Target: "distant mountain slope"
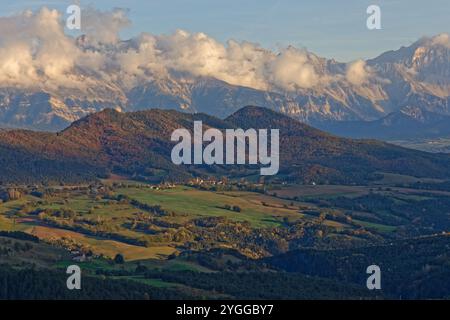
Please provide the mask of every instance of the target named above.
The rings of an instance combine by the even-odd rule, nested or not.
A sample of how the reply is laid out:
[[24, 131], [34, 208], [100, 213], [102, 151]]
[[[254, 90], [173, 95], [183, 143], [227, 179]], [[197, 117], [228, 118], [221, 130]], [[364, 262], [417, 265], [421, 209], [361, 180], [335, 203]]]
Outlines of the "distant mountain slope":
[[122, 113], [109, 109], [80, 119], [63, 131], [56, 133], [46, 133], [21, 130], [0, 131], [0, 162], [3, 168], [0, 172], [0, 180], [4, 182], [27, 182], [47, 180], [68, 181], [91, 178], [95, 175], [103, 176], [110, 172], [148, 179], [184, 180], [194, 175], [213, 175], [234, 177], [259, 174], [259, 166], [194, 166], [175, 165], [171, 162], [170, 153], [174, 144], [169, 140], [173, 130], [183, 127], [192, 130], [194, 120], [202, 120], [204, 129], [208, 127], [223, 128], [280, 128], [280, 170], [278, 175], [269, 178], [297, 182], [361, 183], [373, 179], [375, 172], [382, 171], [424, 177], [450, 178], [450, 157], [411, 150], [376, 141], [353, 140], [335, 137], [308, 126], [282, 114], [264, 108], [254, 107], [245, 107], [224, 120], [202, 114], [190, 114], [173, 111], [153, 110], [128, 113]]
[[316, 126], [326, 131], [336, 135], [354, 138], [369, 138], [386, 140], [403, 139], [437, 138], [442, 137], [450, 137], [450, 116], [435, 113], [415, 108], [407, 107], [395, 112], [394, 112], [380, 119], [372, 121], [337, 121], [319, 122], [315, 123]]
[[[45, 82], [37, 83], [31, 88], [0, 86], [0, 126], [53, 131], [61, 130], [77, 119], [106, 108], [112, 108], [128, 111], [146, 110], [154, 108], [169, 109], [193, 113], [201, 112], [224, 118], [246, 105], [257, 105], [284, 113], [294, 118], [310, 124], [320, 121], [374, 121], [407, 107], [418, 108], [424, 111], [450, 116], [450, 38], [448, 33], [429, 38], [423, 38], [409, 46], [384, 53], [374, 59], [347, 64], [319, 57], [309, 51], [303, 54], [304, 66], [316, 81], [310, 86], [293, 85], [296, 79], [286, 84], [287, 88], [270, 85], [265, 88], [235, 85], [211, 76], [198, 75], [172, 70], [162, 74], [157, 74], [126, 85], [121, 81], [122, 77], [114, 68], [102, 70], [106, 76], [90, 70], [75, 68], [69, 72], [70, 78], [89, 85], [85, 89], [64, 86], [46, 87]], [[109, 47], [86, 45], [89, 39], [81, 37], [74, 42], [79, 51], [101, 55], [119, 55], [124, 52], [136, 52], [136, 41], [121, 41]]]

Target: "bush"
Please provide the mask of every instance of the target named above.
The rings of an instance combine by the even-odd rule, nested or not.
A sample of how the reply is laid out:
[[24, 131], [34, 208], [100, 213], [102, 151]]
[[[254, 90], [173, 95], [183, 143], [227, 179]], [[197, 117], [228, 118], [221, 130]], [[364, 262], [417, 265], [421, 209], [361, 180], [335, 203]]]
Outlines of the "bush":
[[114, 257], [114, 262], [117, 264], [122, 264], [126, 261], [125, 260], [122, 254], [116, 254], [115, 259]]

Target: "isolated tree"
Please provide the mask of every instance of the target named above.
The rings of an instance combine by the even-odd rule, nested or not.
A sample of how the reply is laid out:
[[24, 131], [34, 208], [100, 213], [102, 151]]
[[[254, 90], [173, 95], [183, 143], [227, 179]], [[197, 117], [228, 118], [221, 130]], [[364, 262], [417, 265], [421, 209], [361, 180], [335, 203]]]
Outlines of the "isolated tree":
[[122, 254], [119, 253], [118, 255], [117, 253], [114, 259], [114, 262], [117, 264], [122, 264], [126, 261], [125, 260]]

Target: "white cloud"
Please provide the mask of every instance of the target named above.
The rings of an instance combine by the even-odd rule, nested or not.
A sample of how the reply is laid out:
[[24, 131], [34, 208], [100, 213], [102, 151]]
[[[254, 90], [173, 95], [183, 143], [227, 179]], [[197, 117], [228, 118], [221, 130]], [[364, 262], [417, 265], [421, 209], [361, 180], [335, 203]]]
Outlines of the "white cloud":
[[270, 72], [273, 84], [277, 85], [287, 90], [295, 90], [299, 88], [309, 88], [315, 86], [319, 81], [320, 77], [316, 72], [313, 65], [310, 60], [307, 52], [290, 47], [280, 53], [272, 62]]
[[[250, 42], [239, 42], [231, 40], [224, 44], [217, 41], [203, 33], [191, 33], [181, 30], [169, 35], [155, 35], [144, 33], [127, 41], [120, 41], [119, 31], [130, 24], [126, 10], [116, 9], [109, 12], [101, 12], [92, 8], [83, 9], [81, 23], [83, 37], [75, 38], [64, 33], [64, 22], [60, 13], [55, 10], [43, 8], [36, 12], [27, 11], [15, 16], [0, 18], [0, 82], [7, 85], [43, 88], [49, 90], [60, 88], [77, 88], [83, 90], [88, 87], [90, 77], [101, 78], [129, 88], [138, 83], [166, 76], [174, 72], [187, 74], [192, 76], [213, 77], [231, 84], [245, 86], [258, 89], [275, 89], [293, 91], [313, 87], [331, 80], [341, 79], [344, 75], [334, 77], [328, 74], [319, 58], [305, 50], [289, 47], [276, 52], [270, 51]], [[352, 84], [361, 84], [365, 82], [369, 74], [363, 61], [358, 61], [348, 66], [346, 77]]]
[[319, 82], [320, 77], [316, 71], [310, 54], [306, 51], [293, 48], [287, 48], [278, 54], [264, 49], [257, 45], [249, 42], [238, 42], [231, 40], [224, 44], [220, 43], [203, 33], [189, 33], [179, 29], [175, 34], [155, 36], [146, 33], [135, 39], [137, 46], [117, 55], [117, 59], [122, 71], [139, 76], [143, 76], [147, 74], [164, 74], [168, 72], [183, 72], [196, 76], [213, 77], [231, 84], [250, 87], [258, 89], [279, 88], [285, 90], [294, 90], [300, 88], [310, 88]]
[[450, 34], [446, 33], [442, 33], [436, 36], [431, 39], [433, 45], [437, 45], [446, 46], [444, 47], [450, 48]]
[[73, 68], [81, 52], [74, 44], [73, 40], [65, 35], [61, 26], [59, 13], [55, 10], [44, 8], [35, 13], [27, 11], [13, 17], [0, 18], [0, 29], [2, 33], [0, 37], [0, 81], [5, 84], [32, 86], [53, 85], [65, 85], [71, 83], [71, 77], [67, 75]]
[[367, 82], [370, 75], [370, 70], [369, 68], [363, 60], [357, 60], [347, 65], [346, 74], [346, 78], [351, 84], [356, 85], [362, 85]]

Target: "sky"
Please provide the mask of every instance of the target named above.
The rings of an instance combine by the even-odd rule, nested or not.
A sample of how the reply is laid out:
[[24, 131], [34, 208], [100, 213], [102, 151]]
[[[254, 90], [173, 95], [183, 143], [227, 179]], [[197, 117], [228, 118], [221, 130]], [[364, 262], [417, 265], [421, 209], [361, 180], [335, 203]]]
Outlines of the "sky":
[[[445, 32], [450, 32], [450, 0], [444, 0], [369, 0], [250, 0], [149, 0], [145, 1], [129, 0], [98, 0], [94, 1], [74, 0], [24, 0], [8, 1], [0, 0], [0, 16], [9, 16], [27, 9], [35, 10], [43, 6], [59, 9], [64, 12], [69, 4], [80, 4], [81, 8], [89, 6], [102, 10], [110, 10], [116, 7], [129, 9], [129, 17], [132, 22], [130, 26], [121, 31], [121, 38], [129, 38], [143, 32], [149, 32], [153, 34], [171, 34], [179, 28], [190, 32], [203, 32], [222, 43], [230, 39], [241, 41], [245, 40], [257, 43], [268, 49], [274, 50], [291, 45], [300, 48], [305, 48], [321, 56], [344, 62], [375, 57], [383, 52], [408, 45], [423, 36], [430, 36]], [[373, 3], [381, 7], [381, 30], [368, 30], [366, 26], [367, 7]]]

